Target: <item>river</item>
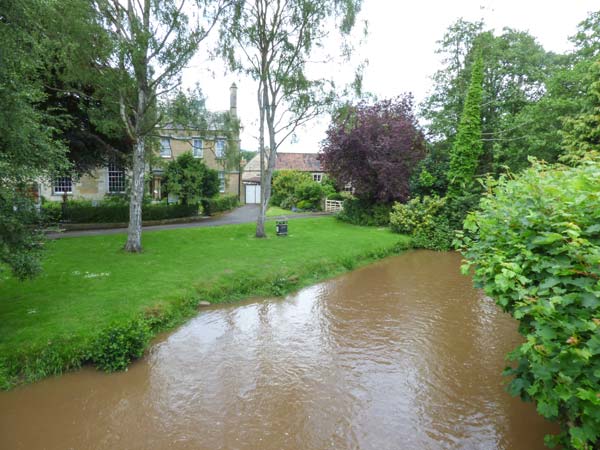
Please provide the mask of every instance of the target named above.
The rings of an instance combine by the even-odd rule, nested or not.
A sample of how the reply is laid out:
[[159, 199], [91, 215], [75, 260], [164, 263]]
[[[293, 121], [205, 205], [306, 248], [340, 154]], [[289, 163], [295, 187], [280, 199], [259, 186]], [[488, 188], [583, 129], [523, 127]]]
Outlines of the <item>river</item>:
[[504, 389], [505, 354], [520, 342], [515, 322], [472, 286], [470, 278], [459, 275], [459, 254], [411, 251], [313, 286], [282, 299], [257, 299], [232, 305], [210, 307], [171, 334], [158, 338], [145, 358], [133, 364], [127, 372], [108, 375], [89, 368], [0, 394], [0, 449], [138, 449], [275, 450], [370, 449], [374, 450], [423, 449], [543, 449], [543, 435], [557, 430], [537, 415], [534, 406], [510, 397]]

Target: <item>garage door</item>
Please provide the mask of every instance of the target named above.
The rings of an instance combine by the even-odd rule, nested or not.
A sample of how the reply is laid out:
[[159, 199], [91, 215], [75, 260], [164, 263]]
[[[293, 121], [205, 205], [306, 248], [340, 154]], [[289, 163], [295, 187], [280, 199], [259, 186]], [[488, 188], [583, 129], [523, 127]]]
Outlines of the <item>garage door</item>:
[[252, 185], [249, 184], [245, 185], [245, 198], [246, 204], [259, 204], [260, 202], [260, 198], [261, 194], [260, 185]]

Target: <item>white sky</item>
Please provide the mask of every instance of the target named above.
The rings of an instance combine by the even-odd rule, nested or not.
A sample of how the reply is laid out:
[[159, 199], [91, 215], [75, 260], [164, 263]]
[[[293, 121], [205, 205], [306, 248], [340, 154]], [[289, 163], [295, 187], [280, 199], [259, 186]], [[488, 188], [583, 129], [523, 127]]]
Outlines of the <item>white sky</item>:
[[[440, 66], [440, 56], [435, 53], [436, 41], [440, 40], [448, 26], [461, 17], [473, 21], [483, 18], [488, 28], [493, 28], [499, 33], [504, 26], [528, 32], [547, 50], [564, 53], [572, 48], [567, 38], [575, 33], [577, 24], [586, 18], [589, 12], [600, 9], [600, 0], [430, 0], [405, 1], [400, 0], [365, 0], [357, 24], [367, 20], [369, 24], [369, 34], [365, 43], [359, 48], [355, 58], [357, 62], [367, 58], [369, 63], [365, 70], [363, 88], [365, 92], [371, 92], [379, 98], [390, 98], [405, 92], [412, 92], [418, 105], [431, 89], [431, 77]], [[244, 127], [241, 137], [243, 149], [257, 150], [257, 107], [255, 83], [238, 74], [226, 73], [222, 61], [208, 61], [198, 54], [183, 73], [183, 83], [186, 88], [199, 82], [207, 99], [207, 107], [211, 110], [225, 110], [229, 108], [229, 87], [234, 81], [238, 86], [238, 114]], [[298, 133], [295, 144], [288, 141], [280, 146], [280, 151], [317, 152], [324, 137], [329, 118], [325, 116], [315, 120]], [[347, 64], [343, 70], [338, 67], [323, 67], [324, 74], [344, 83], [352, 79], [355, 68]]]

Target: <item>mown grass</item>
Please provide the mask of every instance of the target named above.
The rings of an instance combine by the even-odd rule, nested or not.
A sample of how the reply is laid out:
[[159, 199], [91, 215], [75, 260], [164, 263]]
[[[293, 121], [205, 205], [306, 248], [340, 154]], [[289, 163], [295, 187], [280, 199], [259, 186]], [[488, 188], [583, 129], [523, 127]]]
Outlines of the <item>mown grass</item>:
[[288, 216], [293, 215], [298, 213], [276, 206], [270, 206], [267, 211], [266, 214], [267, 217]]
[[0, 280], [0, 386], [7, 388], [75, 368], [88, 361], [98, 335], [112, 325], [141, 317], [148, 322], [154, 333], [171, 328], [196, 313], [198, 301], [225, 302], [256, 295], [281, 295], [314, 282], [407, 248], [410, 239], [382, 229], [352, 226], [327, 217], [294, 220], [289, 227], [289, 237], [275, 237], [273, 232], [267, 239], [255, 239], [253, 224], [147, 232], [143, 236], [144, 253], [128, 254], [120, 250], [126, 238], [123, 234], [64, 239], [48, 242], [43, 274], [34, 280], [23, 282], [8, 277]]

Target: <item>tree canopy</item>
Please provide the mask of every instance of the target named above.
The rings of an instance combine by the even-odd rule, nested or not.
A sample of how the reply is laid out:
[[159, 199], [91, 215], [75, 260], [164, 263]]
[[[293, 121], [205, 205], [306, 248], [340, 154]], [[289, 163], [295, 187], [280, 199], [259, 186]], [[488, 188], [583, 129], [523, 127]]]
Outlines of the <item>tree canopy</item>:
[[329, 127], [320, 158], [325, 170], [342, 185], [350, 183], [356, 196], [383, 202], [408, 200], [410, 193], [410, 180], [413, 170], [426, 153], [424, 136], [418, 124], [414, 113], [412, 96], [406, 95], [395, 99], [381, 101], [371, 105], [364, 103], [349, 107], [339, 112]]
[[[345, 36], [354, 27], [356, 16], [361, 6], [362, 0], [289, 0], [284, 2], [277, 0], [235, 0], [233, 14], [226, 16], [221, 28], [221, 52], [232, 68], [250, 76], [257, 82], [257, 104], [259, 112], [259, 146], [261, 166], [261, 198], [259, 215], [257, 219], [256, 237], [265, 237], [264, 223], [271, 193], [271, 183], [277, 151], [282, 142], [291, 137], [298, 128], [324, 111], [332, 102], [334, 95], [331, 82], [325, 78], [311, 78], [306, 68], [314, 52], [336, 27]], [[268, 153], [264, 143], [268, 135]]]
[[7, 0], [0, 3], [0, 40], [2, 44], [0, 70], [0, 166], [0, 271], [7, 265], [19, 279], [33, 276], [40, 271], [39, 256], [43, 241], [30, 190], [32, 183], [67, 168], [66, 146], [56, 138], [58, 132], [53, 119], [46, 109], [40, 106], [46, 98], [42, 76], [48, 53], [54, 44], [47, 36], [43, 27], [38, 26], [38, 15], [52, 14], [53, 2], [33, 0]]
[[194, 158], [191, 152], [186, 152], [167, 164], [165, 171], [164, 188], [167, 193], [178, 196], [180, 201], [184, 205], [204, 197], [208, 198], [212, 197], [218, 193], [220, 184], [217, 171], [207, 168], [201, 159]]
[[125, 249], [130, 252], [140, 252], [142, 248], [142, 206], [147, 143], [159, 121], [156, 109], [159, 98], [179, 85], [181, 71], [215, 24], [222, 10], [229, 3], [218, 0], [196, 0], [198, 10], [194, 10], [196, 23], [191, 23], [186, 8], [186, 0], [150, 0], [122, 2], [118, 0], [94, 0], [95, 7], [101, 15], [105, 28], [117, 45], [113, 60], [121, 77], [115, 88], [119, 95], [119, 104], [122, 120], [129, 137], [134, 144], [131, 178], [131, 189], [128, 234]]

